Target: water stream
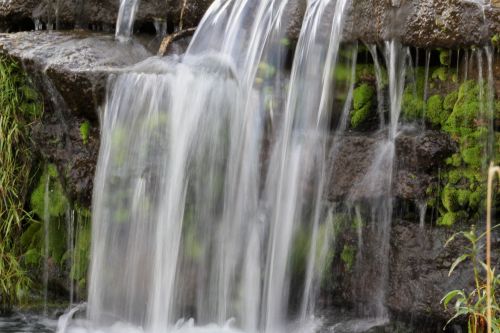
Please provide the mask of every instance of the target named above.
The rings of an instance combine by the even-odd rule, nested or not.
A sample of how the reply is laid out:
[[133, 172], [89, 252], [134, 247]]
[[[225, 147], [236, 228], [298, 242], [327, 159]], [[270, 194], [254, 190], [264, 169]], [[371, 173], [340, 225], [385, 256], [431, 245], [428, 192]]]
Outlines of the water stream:
[[[324, 198], [327, 186], [331, 186], [330, 169], [349, 133], [349, 119], [357, 75], [358, 45], [354, 44], [348, 61], [349, 77], [345, 82], [337, 82], [334, 74], [339, 64], [344, 19], [351, 5], [349, 0], [309, 0], [295, 49], [290, 49], [288, 38], [289, 7], [295, 0], [216, 0], [201, 22], [185, 55], [181, 57], [151, 58], [110, 77], [104, 110], [101, 115], [101, 144], [93, 194], [92, 219], [92, 257], [89, 280], [88, 304], [75, 307], [60, 318], [57, 330], [61, 333], [102, 332], [111, 333], [208, 332], [253, 333], [318, 332], [323, 324], [317, 313], [323, 277], [330, 263], [339, 225], [334, 215], [343, 212], [355, 221], [357, 249], [353, 265], [358, 278], [352, 288], [370, 292], [362, 304], [355, 304], [356, 319], [332, 326], [332, 331], [367, 329], [388, 323], [387, 294], [389, 275], [390, 237], [394, 211], [393, 179], [396, 171], [396, 140], [400, 134], [403, 94], [408, 80], [416, 86], [409, 49], [395, 39], [380, 46], [367, 45], [374, 67], [379, 125], [373, 135], [375, 139], [373, 159], [359, 183], [352, 186], [343, 204], [333, 205]], [[483, 81], [483, 62], [486, 58], [488, 72], [487, 85], [481, 85], [482, 114], [493, 112], [492, 49], [475, 51], [479, 82]], [[131, 40], [139, 0], [122, 0], [116, 28], [116, 37], [120, 42]], [[69, 208], [66, 219], [70, 267], [80, 267], [76, 246], [81, 236], [81, 216]], [[49, 180], [46, 184], [44, 226], [45, 234], [45, 259], [49, 257]], [[429, 93], [430, 51], [425, 52], [424, 103]], [[78, 287], [73, 277], [81, 275], [72, 269], [69, 273], [70, 305], [75, 301]], [[363, 233], [366, 227], [376, 234], [376, 244], [365, 247]], [[420, 226], [425, 227], [427, 203], [417, 202]], [[47, 313], [48, 263], [46, 259], [44, 270], [44, 312]], [[158, 37], [166, 33], [166, 22], [155, 21]], [[491, 121], [488, 154], [493, 151], [493, 125]], [[333, 99], [341, 94], [346, 96], [339, 107]], [[464, 80], [468, 75], [469, 57], [466, 53]], [[86, 319], [72, 319], [85, 309]], [[383, 73], [384, 63], [388, 74], [385, 80]]]

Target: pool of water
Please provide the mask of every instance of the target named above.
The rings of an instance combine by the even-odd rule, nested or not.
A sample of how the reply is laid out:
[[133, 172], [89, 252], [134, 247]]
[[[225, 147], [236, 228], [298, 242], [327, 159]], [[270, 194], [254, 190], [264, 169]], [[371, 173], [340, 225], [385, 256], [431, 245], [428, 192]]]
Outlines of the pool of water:
[[52, 333], [56, 332], [57, 322], [56, 320], [52, 320], [38, 315], [32, 314], [20, 313], [16, 313], [5, 317], [0, 317], [0, 332], [5, 333]]

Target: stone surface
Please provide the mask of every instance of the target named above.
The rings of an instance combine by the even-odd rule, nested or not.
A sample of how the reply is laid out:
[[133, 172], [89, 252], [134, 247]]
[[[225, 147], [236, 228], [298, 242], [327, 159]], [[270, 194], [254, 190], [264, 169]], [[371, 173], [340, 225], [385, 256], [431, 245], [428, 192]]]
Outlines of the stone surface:
[[[399, 1], [377, 0], [354, 0], [346, 18], [345, 39], [350, 40], [360, 39], [370, 43], [374, 43], [394, 38], [400, 39], [404, 44], [420, 47], [434, 47], [456, 48], [460, 46], [481, 45], [487, 43], [492, 35], [500, 32], [500, 8], [496, 4], [484, 6], [473, 1], [459, 0], [405, 0]], [[39, 19], [45, 29], [50, 22], [55, 25], [57, 8], [59, 25], [61, 29], [77, 27], [113, 33], [117, 16], [119, 4], [119, 0], [45, 0], [41, 1], [29, 0], [8, 0], [0, 3], [0, 29], [7, 31], [34, 30], [34, 20]], [[154, 31], [154, 19], [167, 20], [170, 32], [180, 24], [183, 1], [179, 0], [170, 2], [159, 0], [142, 0], [139, 9], [135, 29], [150, 32]], [[213, 0], [187, 0], [183, 16], [183, 29], [196, 26]], [[305, 8], [305, 0], [296, 0], [290, 4], [289, 15], [286, 19], [290, 35], [297, 38]], [[329, 28], [322, 31], [328, 32]]]
[[[75, 27], [107, 32], [114, 32], [119, 6], [119, 0], [44, 0], [40, 1], [30, 0], [9, 0], [0, 2], [0, 29], [7, 31], [16, 31], [34, 29], [34, 20], [38, 19], [46, 29], [48, 24], [58, 22], [61, 29], [71, 28]], [[172, 28], [179, 25], [183, 1], [142, 0], [139, 7], [135, 29], [154, 29], [153, 24], [155, 19], [167, 20]], [[183, 28], [195, 26], [199, 21], [210, 4], [213, 0], [189, 0], [186, 4], [183, 22]]]
[[[427, 131], [421, 134], [417, 135], [409, 133], [399, 135], [396, 141], [396, 165], [394, 166], [393, 185], [392, 191], [396, 198], [407, 200], [417, 200], [425, 198], [425, 192], [429, 185], [436, 181], [436, 169], [443, 164], [445, 159], [457, 150], [454, 142], [444, 133], [436, 131]], [[374, 186], [367, 186], [369, 170], [378, 155], [378, 147], [383, 141], [381, 135], [347, 135], [340, 143], [340, 148], [331, 155], [330, 163], [332, 176], [327, 195], [331, 201], [340, 201], [346, 198], [354, 201], [364, 199], [375, 198], [383, 195], [385, 189], [381, 182], [384, 175], [373, 175]]]
[[[451, 265], [465, 250], [469, 244], [465, 239], [458, 237], [446, 246], [448, 239], [458, 230], [466, 230], [469, 226], [457, 226], [453, 229], [432, 227], [428, 224], [423, 228], [416, 223], [400, 220], [393, 222], [390, 239], [389, 276], [385, 303], [393, 319], [399, 319], [418, 327], [418, 332], [440, 332], [451, 315], [440, 302], [447, 292], [458, 289], [472, 290], [474, 284], [472, 267], [469, 261], [460, 265], [452, 275], [448, 276]], [[347, 270], [339, 255], [345, 243], [356, 247], [357, 235], [352, 231], [343, 234], [337, 243], [335, 259], [332, 268], [332, 280], [337, 281], [332, 292], [333, 297], [330, 302], [345, 309], [362, 312], [367, 299], [373, 298], [374, 288], [371, 282], [377, 279], [377, 270], [367, 266], [357, 267], [354, 262], [352, 270]], [[377, 250], [379, 234], [377, 228], [370, 225], [363, 229], [363, 244], [360, 262], [371, 262], [378, 259], [372, 257]], [[500, 240], [497, 233], [493, 238], [492, 255], [494, 268], [500, 266]], [[365, 281], [364, 285], [360, 285], [360, 281]]]

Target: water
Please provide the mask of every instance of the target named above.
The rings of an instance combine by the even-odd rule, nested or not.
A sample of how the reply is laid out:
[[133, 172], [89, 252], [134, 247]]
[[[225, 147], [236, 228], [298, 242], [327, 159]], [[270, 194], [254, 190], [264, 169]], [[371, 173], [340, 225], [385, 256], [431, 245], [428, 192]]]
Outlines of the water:
[[[329, 164], [334, 159], [346, 132], [356, 73], [357, 45], [353, 48], [350, 79], [344, 106], [335, 108], [332, 101], [340, 85], [332, 78], [337, 64], [345, 14], [350, 5], [348, 0], [309, 0], [291, 68], [285, 63], [290, 51], [285, 42], [290, 0], [215, 1], [203, 19], [185, 56], [181, 58], [151, 58], [111, 78], [101, 124], [102, 140], [93, 197], [92, 257], [87, 320], [72, 319], [78, 307], [59, 319], [58, 332], [148, 332], [315, 332], [322, 324], [315, 317], [321, 282], [335, 239], [335, 208], [324, 200]], [[389, 88], [389, 117], [385, 120], [382, 71], [376, 46], [369, 46], [375, 67], [380, 125], [375, 156], [359, 186], [370, 195], [360, 199], [357, 187], [353, 188], [347, 204], [354, 209], [358, 245], [356, 268], [375, 266], [375, 278], [369, 281], [371, 294], [358, 311], [363, 320], [343, 323], [336, 329], [364, 330], [387, 323], [386, 297], [389, 275], [389, 254], [394, 202], [392, 184], [396, 154], [395, 143], [399, 132], [401, 107], [410, 51], [394, 39], [384, 45]], [[119, 40], [130, 40], [138, 2], [122, 0], [116, 34]], [[378, 234], [375, 252], [368, 254], [363, 247], [363, 215], [367, 212], [369, 227]], [[73, 216], [69, 215], [68, 247], [74, 246]], [[334, 135], [330, 135], [332, 119], [339, 119]], [[430, 53], [426, 53], [426, 73], [428, 77]], [[425, 209], [420, 207], [421, 216], [425, 217]], [[294, 265], [302, 260], [299, 271]], [[75, 297], [72, 285], [70, 301]]]
[[0, 315], [0, 331], [3, 333], [52, 333], [56, 332], [56, 328], [57, 322], [37, 315], [32, 314], [18, 313], [11, 314], [13, 315], [2, 317]]
[[[333, 228], [327, 206], [322, 201], [325, 168], [327, 129], [333, 84], [330, 73], [335, 69], [347, 0], [309, 2], [290, 77], [286, 76], [284, 70], [287, 47], [281, 43], [286, 31], [288, 0], [264, 0], [258, 2], [248, 1], [216, 2], [203, 21], [183, 61], [151, 59], [114, 79], [102, 121], [102, 142], [95, 185], [93, 217], [93, 255], [88, 314], [92, 327], [142, 327], [146, 332], [230, 330], [241, 329], [247, 332], [279, 332], [297, 329], [303, 333], [314, 310], [315, 295]], [[292, 280], [291, 261], [294, 254], [294, 241], [301, 232], [308, 241], [306, 274], [298, 281]], [[304, 290], [298, 297], [301, 310], [292, 308], [291, 289]], [[179, 318], [196, 318], [196, 327], [189, 321], [177, 325]], [[274, 118], [274, 127], [270, 132], [266, 124], [270, 117]], [[332, 27], [327, 34], [319, 30], [323, 23]], [[211, 54], [205, 54], [206, 41], [210, 41]], [[268, 159], [262, 159], [262, 149], [268, 151]], [[312, 190], [303, 185], [311, 181]], [[226, 31], [220, 35], [218, 26]], [[281, 89], [287, 83], [288, 92]]]
[[43, 312], [46, 317], [48, 313], [47, 305], [48, 297], [49, 266], [49, 252], [50, 240], [49, 235], [50, 217], [50, 213], [49, 209], [50, 205], [50, 176], [48, 173], [47, 176], [44, 194], [44, 214], [43, 219], [44, 241], [43, 280]]
[[140, 1], [138, 0], [120, 0], [120, 6], [116, 26], [116, 30], [115, 35], [118, 40], [123, 42], [128, 41], [131, 39], [133, 32], [134, 21]]

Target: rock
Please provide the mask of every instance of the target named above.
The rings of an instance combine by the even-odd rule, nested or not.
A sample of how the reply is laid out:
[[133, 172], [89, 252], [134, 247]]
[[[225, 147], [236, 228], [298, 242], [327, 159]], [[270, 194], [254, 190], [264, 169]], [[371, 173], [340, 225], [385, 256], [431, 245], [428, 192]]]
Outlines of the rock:
[[[425, 48], [455, 48], [488, 43], [491, 36], [500, 32], [500, 8], [495, 3], [491, 6], [482, 6], [470, 1], [456, 0], [404, 0], [395, 2], [386, 0], [354, 0], [345, 21], [345, 41], [361, 39], [369, 43], [378, 43], [394, 38], [401, 40], [404, 44]], [[6, 31], [32, 30], [35, 26], [34, 20], [38, 19], [46, 29], [48, 22], [55, 25], [56, 17], [56, 7], [58, 12], [57, 21], [61, 29], [77, 27], [108, 32], [114, 31], [119, 5], [119, 0], [44, 0], [40, 2], [32, 0], [11, 0], [0, 4], [0, 29]], [[153, 32], [155, 19], [166, 19], [170, 30], [180, 25], [181, 14], [184, 1], [177, 1], [173, 4], [158, 0], [141, 0], [134, 29]], [[183, 30], [197, 25], [213, 0], [187, 0], [182, 21]], [[297, 39], [305, 9], [306, 0], [296, 0], [290, 4], [287, 16], [288, 34]], [[334, 11], [329, 8], [330, 17]], [[329, 32], [326, 28], [321, 31]]]
[[[327, 196], [332, 201], [340, 201], [347, 198], [353, 201], [370, 198], [375, 198], [384, 195], [384, 177], [391, 166], [383, 167], [384, 175], [370, 175], [371, 166], [379, 155], [378, 150], [384, 138], [379, 135], [369, 136], [348, 135], [339, 141], [340, 145], [334, 148], [329, 163], [331, 167], [331, 180]], [[449, 136], [439, 131], [427, 131], [419, 135], [413, 135], [409, 133], [398, 136], [396, 143], [396, 164], [394, 168], [392, 191], [396, 198], [408, 200], [416, 200], [425, 198], [425, 192], [429, 185], [436, 181], [436, 169], [443, 164], [445, 159], [457, 150], [456, 146]]]
[[[45, 30], [49, 24], [55, 25], [57, 20], [60, 29], [76, 28], [90, 29], [95, 31], [114, 32], [120, 0], [44, 0], [40, 1], [28, 0], [10, 0], [0, 3], [0, 29], [7, 31], [14, 31], [31, 30], [35, 28], [35, 20], [39, 20]], [[154, 30], [154, 19], [166, 19], [172, 28], [179, 25], [183, 1], [177, 1], [173, 4], [160, 0], [141, 0], [136, 19], [135, 29]], [[187, 0], [183, 22], [183, 28], [195, 27], [213, 0]]]
[[401, 40], [404, 44], [424, 48], [455, 48], [488, 43], [491, 36], [500, 32], [500, 9], [489, 6], [481, 6], [475, 3], [459, 0], [446, 1], [422, 0], [402, 0], [399, 5], [393, 6], [390, 0], [354, 0], [353, 8], [346, 20], [346, 40], [360, 39], [370, 43], [375, 43], [394, 38]]
[[[72, 201], [89, 207], [91, 202], [92, 187], [99, 146], [99, 111], [104, 101], [108, 76], [142, 60], [152, 55], [140, 43], [121, 44], [115, 41], [113, 36], [80, 32], [67, 33], [57, 32], [30, 32], [32, 33], [0, 34], [0, 42], [3, 46], [1, 52], [7, 54], [23, 64], [37, 88], [44, 96], [45, 111], [42, 121], [34, 130], [33, 137], [35, 145], [45, 159], [57, 165], [67, 194]], [[89, 122], [89, 135], [87, 140], [83, 140], [80, 128], [85, 122]]]
[[[471, 290], [474, 286], [472, 266], [469, 261], [460, 265], [452, 275], [447, 276], [451, 265], [463, 252], [469, 243], [464, 239], [458, 238], [445, 247], [447, 241], [457, 230], [466, 230], [467, 226], [456, 226], [455, 229], [425, 227], [421, 228], [418, 224], [402, 220], [393, 221], [390, 236], [389, 270], [386, 294], [384, 303], [391, 315], [391, 320], [400, 320], [410, 323], [419, 329], [408, 331], [433, 332], [441, 330], [452, 314], [443, 308], [441, 300], [449, 291], [460, 289]], [[332, 279], [336, 284], [330, 294], [334, 298], [328, 301], [338, 307], [359, 313], [366, 311], [366, 304], [378, 294], [372, 281], [377, 281], [380, 273], [376, 264], [380, 259], [373, 256], [380, 246], [380, 229], [370, 225], [363, 229], [362, 236], [363, 240], [361, 254], [351, 270], [346, 270], [338, 255], [346, 243], [356, 248], [356, 236], [353, 231], [346, 231], [340, 238], [336, 247], [335, 259], [332, 265]], [[500, 263], [500, 253], [498, 245], [498, 238], [494, 237], [492, 249], [493, 266], [497, 268]]]

